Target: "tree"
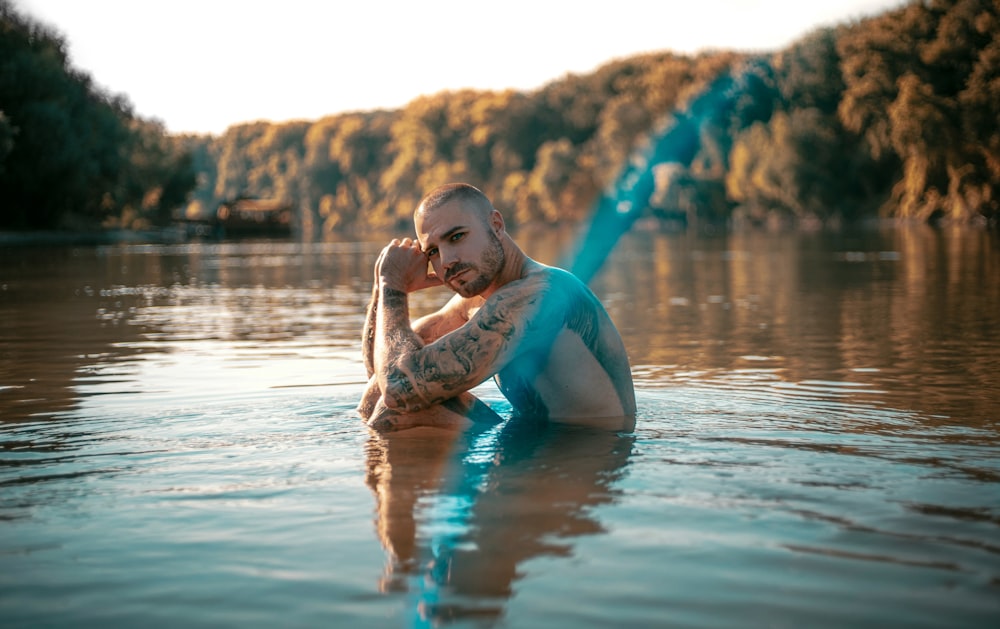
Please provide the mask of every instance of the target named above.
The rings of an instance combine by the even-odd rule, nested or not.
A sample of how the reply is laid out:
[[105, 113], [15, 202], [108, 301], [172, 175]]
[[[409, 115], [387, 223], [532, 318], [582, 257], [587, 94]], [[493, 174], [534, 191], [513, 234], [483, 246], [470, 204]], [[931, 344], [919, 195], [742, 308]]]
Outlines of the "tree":
[[[1000, 126], [997, 122], [1000, 99], [1000, 36], [995, 36], [992, 42], [982, 50], [963, 91], [959, 96], [959, 102], [964, 114], [961, 131], [969, 149], [969, 160], [975, 166], [972, 173], [963, 173], [964, 181], [963, 189], [968, 205], [976, 212], [995, 222], [1000, 216]], [[996, 18], [984, 21], [983, 28], [992, 28], [992, 32], [997, 33]]]
[[155, 207], [157, 216], [166, 203], [182, 203], [193, 182], [189, 159], [180, 154], [160, 126], [135, 117], [127, 100], [98, 90], [87, 76], [70, 68], [64, 40], [57, 33], [18, 14], [7, 0], [0, 0], [0, 184], [4, 197], [0, 226], [10, 228], [95, 227], [107, 221], [118, 221], [123, 212], [137, 216], [142, 206]]
[[753, 222], [763, 222], [774, 216], [808, 219], [854, 218], [864, 200], [866, 191], [850, 164], [858, 162], [850, 153], [854, 147], [834, 117], [816, 108], [803, 108], [775, 114], [770, 122], [757, 122], [739, 137], [734, 145], [730, 159], [731, 167], [725, 179], [727, 196], [739, 205], [740, 215]]
[[899, 90], [897, 97], [889, 107], [890, 137], [894, 150], [903, 160], [904, 175], [894, 189], [895, 210], [899, 215], [927, 218], [936, 212], [944, 211], [949, 183], [949, 165], [958, 147], [955, 102], [936, 94], [933, 87], [909, 72], [898, 80]]
[[[769, 55], [715, 52], [686, 57], [667, 52], [614, 60], [587, 74], [570, 74], [530, 92], [462, 90], [422, 96], [398, 110], [340, 114], [313, 122], [237, 125], [218, 138], [187, 138], [182, 144], [200, 173], [196, 201], [204, 209], [240, 194], [296, 199], [307, 234], [367, 228], [409, 229], [412, 210], [426, 191], [442, 183], [464, 179], [480, 187], [506, 211], [510, 223], [574, 221], [603, 211], [608, 231], [624, 229], [651, 204], [711, 221], [725, 221], [737, 205], [741, 214], [760, 220], [775, 214], [788, 218], [847, 219], [883, 211], [888, 215], [972, 217], [977, 213], [996, 217], [1000, 200], [1000, 137], [996, 123], [1000, 89], [1000, 45], [996, 3], [991, 0], [925, 0], [858, 22], [813, 31], [786, 49]], [[6, 127], [0, 118], [0, 152], [4, 137], [18, 139], [20, 130], [12, 116]], [[57, 113], [41, 109], [52, 131], [61, 128]], [[157, 190], [150, 179], [142, 190]]]
[[874, 159], [891, 158], [892, 147], [890, 123], [887, 111], [897, 95], [897, 79], [905, 74], [914, 63], [914, 52], [933, 30], [933, 14], [921, 3], [914, 3], [901, 10], [866, 21], [854, 28], [848, 30], [838, 39], [836, 48], [840, 57], [845, 88], [844, 95], [838, 107], [838, 117], [845, 128], [864, 137]]
[[812, 32], [794, 43], [786, 50], [778, 52], [774, 57], [774, 68], [781, 97], [786, 108], [815, 108], [827, 116], [836, 112], [846, 87], [840, 68], [841, 59], [837, 51], [837, 31], [832, 28], [823, 28]]

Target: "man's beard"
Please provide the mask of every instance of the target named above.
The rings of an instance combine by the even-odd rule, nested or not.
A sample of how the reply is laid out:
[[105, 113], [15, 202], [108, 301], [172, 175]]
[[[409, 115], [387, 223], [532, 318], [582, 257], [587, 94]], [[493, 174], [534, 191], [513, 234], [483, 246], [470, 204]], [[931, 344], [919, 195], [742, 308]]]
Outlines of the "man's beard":
[[464, 271], [471, 270], [474, 277], [470, 280], [458, 286], [449, 284], [453, 291], [465, 297], [471, 297], [480, 294], [488, 288], [502, 269], [505, 257], [502, 244], [498, 236], [490, 230], [489, 234], [490, 242], [482, 257], [478, 263], [463, 263], [451, 268], [446, 276], [446, 280]]

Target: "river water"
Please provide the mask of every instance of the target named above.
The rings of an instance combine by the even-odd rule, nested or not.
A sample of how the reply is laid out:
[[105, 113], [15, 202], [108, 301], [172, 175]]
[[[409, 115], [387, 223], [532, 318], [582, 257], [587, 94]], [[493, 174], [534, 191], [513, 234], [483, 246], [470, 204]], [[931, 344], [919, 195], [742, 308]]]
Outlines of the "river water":
[[[591, 285], [622, 331], [632, 361], [639, 407], [636, 431], [621, 435], [512, 423], [456, 436], [417, 429], [384, 436], [369, 432], [352, 411], [365, 384], [358, 340], [379, 242], [253, 242], [50, 247], [4, 246], [0, 251], [0, 626], [188, 626], [815, 627], [819, 626], [984, 627], [1000, 622], [1000, 246], [996, 235], [974, 229], [884, 226], [830, 233], [627, 234]], [[517, 236], [527, 252], [545, 262], [557, 261], [573, 235], [544, 232]], [[475, 391], [503, 415], [510, 410], [497, 388], [486, 383]], [[417, 313], [437, 307], [448, 295], [433, 290], [414, 297]]]

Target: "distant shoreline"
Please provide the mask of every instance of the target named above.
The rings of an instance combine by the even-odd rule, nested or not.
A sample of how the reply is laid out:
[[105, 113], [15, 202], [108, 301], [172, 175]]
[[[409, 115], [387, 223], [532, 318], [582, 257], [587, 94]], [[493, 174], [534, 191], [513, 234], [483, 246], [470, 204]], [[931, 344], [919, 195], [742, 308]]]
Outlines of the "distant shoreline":
[[0, 246], [66, 245], [93, 245], [131, 243], [175, 243], [185, 241], [184, 233], [173, 229], [153, 230], [118, 230], [71, 231], [67, 230], [0, 231]]
[[[216, 239], [191, 236], [184, 228], [169, 227], [160, 229], [128, 230], [123, 229], [74, 231], [66, 230], [0, 231], [0, 247], [17, 246], [73, 245], [84, 246], [127, 244], [178, 244], [207, 241], [211, 242], [252, 240], [257, 239], [283, 241], [293, 240], [298, 241], [301, 237], [291, 236], [247, 238], [237, 237]], [[995, 230], [998, 225], [985, 219], [973, 221], [944, 221], [936, 222], [897, 217], [866, 217], [859, 220], [833, 224], [787, 221], [772, 225], [751, 223], [716, 225], [715, 227], [731, 233], [754, 231], [801, 231], [830, 230], [834, 231], [860, 229], [865, 230], [912, 225], [922, 225], [933, 228], [958, 226], [970, 229]], [[672, 232], [677, 230], [661, 226], [637, 224], [629, 231], [658, 231]], [[340, 236], [344, 239], [355, 237], [365, 240], [374, 236], [371, 232], [357, 233], [353, 230], [345, 230]], [[571, 226], [575, 229], [586, 228], [586, 221], [582, 224], [567, 221], [563, 226]], [[385, 238], [391, 238], [396, 234], [393, 230], [385, 230]], [[530, 224], [514, 227], [515, 230], [529, 228]]]

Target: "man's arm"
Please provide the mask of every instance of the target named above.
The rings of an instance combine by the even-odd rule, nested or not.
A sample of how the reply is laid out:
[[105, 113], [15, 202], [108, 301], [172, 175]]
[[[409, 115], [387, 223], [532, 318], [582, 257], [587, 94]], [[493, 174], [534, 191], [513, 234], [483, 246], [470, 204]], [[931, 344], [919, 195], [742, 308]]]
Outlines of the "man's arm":
[[381, 290], [376, 339], [376, 374], [386, 407], [409, 412], [440, 403], [476, 386], [500, 370], [521, 351], [543, 346], [551, 342], [563, 322], [557, 317], [543, 314], [541, 306], [544, 283], [537, 277], [511, 283], [497, 291], [467, 323], [426, 346], [410, 328], [408, 322], [408, 305], [405, 292], [385, 285]]
[[471, 389], [499, 371], [520, 352], [548, 347], [564, 323], [558, 316], [560, 299], [543, 299], [552, 287], [548, 275], [540, 273], [508, 284], [496, 291], [466, 323], [428, 345], [411, 329], [407, 293], [442, 283], [427, 272], [427, 257], [411, 239], [393, 240], [384, 250], [376, 264], [379, 288], [374, 347], [374, 364], [375, 376], [385, 406], [396, 411], [410, 412], [430, 407]]
[[[404, 410], [418, 410], [397, 404], [386, 394], [390, 391], [395, 392], [408, 386], [407, 381], [399, 375], [393, 366], [400, 356], [418, 351], [424, 347], [423, 341], [410, 326], [409, 317], [408, 296], [406, 292], [389, 286], [380, 280], [379, 289], [379, 299], [382, 305], [376, 315], [376, 331], [374, 343], [374, 361], [375, 375], [386, 406], [390, 408]], [[424, 408], [430, 404], [418, 407]]]
[[376, 316], [378, 308], [379, 284], [379, 268], [377, 263], [375, 269], [372, 295], [366, 310], [366, 317], [362, 332], [362, 355], [363, 361], [369, 381], [356, 410], [366, 420], [372, 416], [382, 395], [374, 374], [375, 367], [374, 362], [374, 346], [376, 327]]
[[379, 284], [376, 276], [371, 298], [366, 310], [366, 318], [362, 333], [362, 356], [368, 379], [368, 383], [356, 410], [366, 420], [371, 417], [382, 395], [378, 385], [377, 380], [374, 376], [374, 346], [376, 327], [376, 316], [378, 305]]
[[[402, 246], [410, 241], [406, 238], [402, 242], [395, 240], [382, 251], [374, 267], [374, 278], [372, 295], [366, 310], [366, 316], [362, 332], [362, 357], [369, 380], [356, 411], [364, 418], [369, 420], [378, 410], [382, 396], [382, 388], [376, 375], [375, 345], [378, 326], [378, 312], [382, 285], [381, 276], [386, 255], [389, 249], [398, 246], [409, 250], [410, 258], [408, 263], [418, 269], [422, 267], [423, 273], [411, 273], [408, 277], [407, 290], [417, 290], [441, 284], [440, 280], [426, 271], [426, 258], [414, 243], [407, 246]], [[456, 308], [452, 301], [446, 306], [436, 313], [424, 317], [414, 323], [413, 328], [424, 342], [432, 340], [452, 327], [462, 324], [455, 321]]]
[[[433, 342], [442, 336], [456, 329], [468, 321], [469, 302], [456, 294], [446, 305], [439, 310], [415, 320], [410, 326], [425, 345]], [[376, 283], [362, 338], [364, 359], [369, 379], [365, 392], [357, 409], [362, 418], [368, 419], [374, 414], [376, 406], [382, 396], [382, 392], [378, 384], [378, 379], [373, 375], [374, 367], [374, 343], [376, 327], [376, 310], [378, 299], [378, 287]], [[470, 300], [477, 305], [482, 299]]]
[[450, 332], [465, 324], [469, 318], [470, 303], [480, 305], [484, 301], [480, 298], [467, 299], [455, 294], [442, 308], [437, 311], [422, 317], [412, 322], [411, 327], [425, 345], [433, 342]]
[[374, 344], [376, 325], [376, 315], [378, 307], [379, 283], [377, 277], [373, 289], [371, 298], [366, 310], [366, 319], [363, 327], [362, 336], [362, 355], [367, 375], [369, 379], [374, 375]]

